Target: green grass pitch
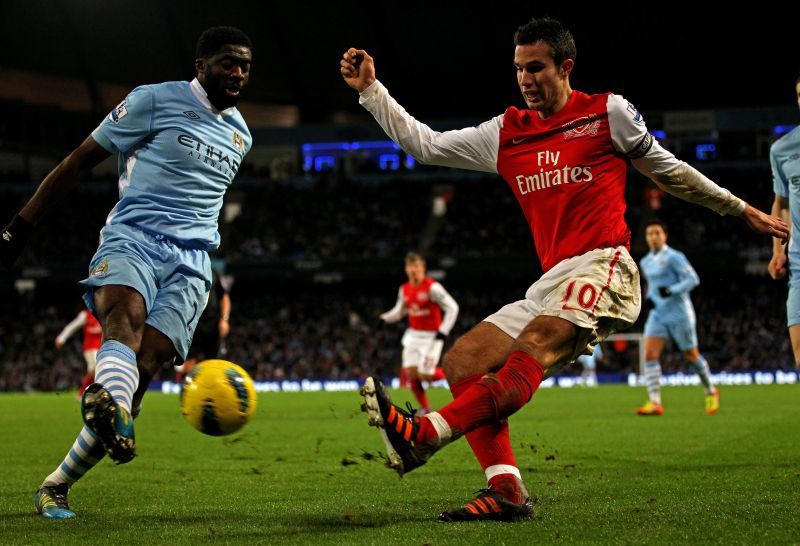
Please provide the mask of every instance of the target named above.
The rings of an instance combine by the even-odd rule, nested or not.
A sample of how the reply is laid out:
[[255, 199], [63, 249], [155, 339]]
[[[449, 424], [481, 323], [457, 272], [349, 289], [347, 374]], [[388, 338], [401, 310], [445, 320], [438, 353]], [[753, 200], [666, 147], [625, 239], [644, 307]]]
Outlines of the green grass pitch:
[[[384, 449], [377, 430], [368, 427], [356, 393], [260, 393], [257, 417], [240, 433], [227, 438], [204, 437], [180, 417], [177, 396], [149, 393], [136, 427], [139, 456], [128, 465], [116, 466], [106, 459], [73, 488], [69, 501], [79, 517], [68, 521], [49, 521], [33, 514], [32, 499], [38, 484], [65, 454], [80, 427], [79, 407], [72, 394], [0, 395], [0, 543], [5, 544], [400, 544], [539, 544], [543, 543], [734, 544], [800, 543], [800, 385], [723, 387], [720, 414], [705, 416], [701, 388], [664, 388], [665, 414], [659, 418], [636, 417], [633, 409], [645, 399], [644, 390], [610, 385], [595, 389], [541, 389], [530, 404], [511, 419], [513, 444], [537, 513], [533, 520], [514, 524], [493, 523], [447, 524], [436, 522], [438, 512], [468, 500], [472, 492], [484, 486], [482, 473], [463, 439], [437, 454], [427, 465], [400, 479], [374, 456]], [[433, 390], [432, 401], [440, 405], [450, 399], [446, 390]]]

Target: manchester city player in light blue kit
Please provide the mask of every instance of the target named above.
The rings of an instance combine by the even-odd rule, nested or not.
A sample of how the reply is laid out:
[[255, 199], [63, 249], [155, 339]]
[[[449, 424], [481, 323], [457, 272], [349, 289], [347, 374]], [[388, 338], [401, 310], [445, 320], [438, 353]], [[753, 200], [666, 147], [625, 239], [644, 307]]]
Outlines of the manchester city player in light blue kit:
[[[787, 320], [796, 367], [800, 370], [800, 223], [800, 160], [800, 125], [782, 137], [770, 147], [770, 158], [775, 196], [771, 214], [782, 217], [792, 228], [787, 258], [785, 246], [777, 241], [773, 243], [773, 256], [769, 265], [769, 272], [773, 279], [780, 279], [789, 276], [789, 292], [787, 302]], [[800, 76], [795, 83], [796, 99], [800, 107]]]
[[104, 339], [97, 356], [95, 383], [87, 388], [80, 405], [85, 425], [63, 461], [45, 480], [35, 496], [36, 511], [48, 518], [74, 518], [66, 499], [70, 487], [107, 454], [118, 464], [129, 462], [136, 455], [133, 421], [152, 376], [166, 361], [185, 358], [200, 316], [206, 304], [212, 276], [208, 252], [219, 247], [218, 218], [224, 196], [251, 145], [251, 135], [235, 105], [249, 78], [252, 60], [251, 41], [242, 31], [232, 27], [216, 27], [206, 30], [198, 39], [195, 65], [197, 76], [192, 82], [173, 82], [137, 87], [105, 118], [95, 131], [45, 178], [32, 198], [3, 231], [0, 258], [7, 267], [17, 259], [33, 226], [92, 168], [112, 154], [119, 155], [119, 200], [109, 215], [85, 281], [87, 306], [102, 324]]
[[653, 305], [644, 326], [645, 346], [645, 381], [650, 399], [645, 405], [637, 409], [637, 414], [653, 416], [663, 414], [660, 383], [661, 379], [661, 366], [659, 360], [668, 339], [672, 339], [685, 356], [690, 365], [695, 369], [705, 389], [706, 397], [705, 405], [707, 414], [715, 414], [719, 408], [719, 392], [712, 383], [708, 363], [698, 350], [695, 313], [689, 294], [699, 283], [699, 278], [684, 254], [667, 246], [667, 231], [663, 223], [656, 221], [646, 225], [646, 240], [650, 251], [641, 261], [640, 268], [647, 282], [647, 292], [645, 296]]

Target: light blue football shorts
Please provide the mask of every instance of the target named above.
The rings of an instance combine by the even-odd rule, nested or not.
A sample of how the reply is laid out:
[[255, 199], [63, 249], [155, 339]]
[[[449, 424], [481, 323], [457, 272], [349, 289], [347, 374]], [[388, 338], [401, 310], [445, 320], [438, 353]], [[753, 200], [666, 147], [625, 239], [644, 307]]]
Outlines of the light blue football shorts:
[[672, 339], [681, 351], [686, 351], [698, 346], [698, 341], [695, 322], [688, 319], [684, 321], [664, 321], [658, 317], [656, 313], [650, 311], [644, 327], [644, 337], [660, 337], [666, 339]]
[[179, 358], [185, 359], [197, 324], [206, 304], [211, 285], [211, 269], [210, 260], [205, 250], [182, 248], [162, 235], [144, 231], [140, 227], [126, 224], [111, 224], [101, 230], [100, 244], [90, 263], [88, 278], [80, 282], [86, 289], [84, 299], [90, 311], [95, 313], [93, 293], [95, 287], [107, 285], [123, 285], [135, 289], [143, 296], [147, 312], [146, 323], [166, 335], [172, 341]]

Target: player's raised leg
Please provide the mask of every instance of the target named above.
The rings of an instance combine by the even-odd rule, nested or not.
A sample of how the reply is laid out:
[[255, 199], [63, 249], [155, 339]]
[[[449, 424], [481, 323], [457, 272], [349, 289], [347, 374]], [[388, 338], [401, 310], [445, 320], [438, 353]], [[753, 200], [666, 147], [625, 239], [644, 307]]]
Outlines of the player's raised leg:
[[133, 288], [120, 285], [105, 285], [93, 289], [93, 299], [95, 310], [104, 330], [104, 341], [98, 353], [94, 383], [87, 388], [82, 398], [82, 411], [84, 422], [101, 440], [107, 453], [118, 464], [127, 463], [135, 457], [135, 436], [131, 412], [133, 396], [139, 385], [139, 373], [136, 354], [140, 350], [147, 314], [143, 296]]
[[[419, 418], [392, 404], [380, 381], [370, 377], [362, 392], [371, 424], [380, 426], [389, 452], [389, 465], [400, 473], [408, 472], [425, 463], [432, 454], [448, 443], [485, 425], [498, 424], [514, 413], [529, 401], [544, 377], [545, 369], [567, 359], [574, 353], [579, 328], [565, 319], [549, 316], [538, 316], [524, 328], [517, 339], [510, 343], [510, 337], [492, 325], [483, 326], [480, 331], [484, 343], [496, 342], [488, 347], [493, 354], [510, 353], [504, 364], [496, 359], [492, 361], [471, 358], [459, 364], [458, 372], [453, 377], [472, 378], [461, 392], [455, 380], [454, 385], [459, 395], [454, 401], [438, 411]], [[465, 507], [466, 513], [453, 511], [443, 514], [443, 520], [466, 519], [467, 513], [477, 516], [471, 519], [496, 519], [521, 517], [523, 512], [529, 517], [533, 511], [527, 499], [513, 510], [495, 498], [495, 504], [482, 500], [476, 505], [489, 507], [476, 513]], [[499, 363], [502, 367], [495, 373], [490, 373]], [[488, 496], [504, 495], [493, 490]], [[511, 469], [501, 473], [514, 475]]]

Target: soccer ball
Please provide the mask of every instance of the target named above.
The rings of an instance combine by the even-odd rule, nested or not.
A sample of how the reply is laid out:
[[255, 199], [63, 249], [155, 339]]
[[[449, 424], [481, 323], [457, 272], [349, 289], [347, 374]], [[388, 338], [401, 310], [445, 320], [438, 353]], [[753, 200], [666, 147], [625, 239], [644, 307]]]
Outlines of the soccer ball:
[[197, 430], [207, 435], [218, 436], [230, 434], [242, 428], [250, 419], [256, 410], [257, 400], [252, 380], [246, 371], [237, 365], [223, 360], [207, 360], [197, 364], [186, 378], [181, 395], [181, 407], [184, 418]]

